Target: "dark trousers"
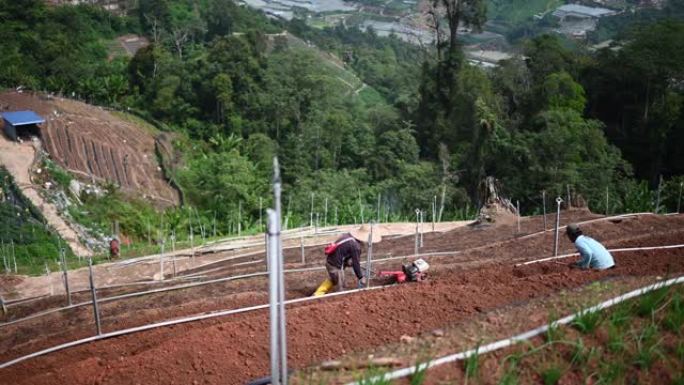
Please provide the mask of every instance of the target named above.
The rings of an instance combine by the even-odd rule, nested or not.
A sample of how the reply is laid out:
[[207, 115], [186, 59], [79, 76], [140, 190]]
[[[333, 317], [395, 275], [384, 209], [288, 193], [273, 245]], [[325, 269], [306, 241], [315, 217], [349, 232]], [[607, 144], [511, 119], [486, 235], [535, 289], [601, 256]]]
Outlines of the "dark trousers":
[[335, 291], [342, 291], [344, 288], [344, 272], [343, 268], [337, 267], [328, 262], [326, 264], [326, 269], [328, 273], [330, 279], [335, 287]]

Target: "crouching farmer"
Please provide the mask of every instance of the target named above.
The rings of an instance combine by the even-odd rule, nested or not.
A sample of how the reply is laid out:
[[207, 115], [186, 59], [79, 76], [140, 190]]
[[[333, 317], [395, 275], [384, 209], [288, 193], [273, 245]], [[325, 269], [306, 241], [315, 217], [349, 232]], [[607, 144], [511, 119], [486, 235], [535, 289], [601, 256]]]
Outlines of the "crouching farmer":
[[[329, 277], [315, 290], [314, 296], [321, 296], [333, 290], [340, 291], [344, 289], [344, 268], [350, 265], [353, 269], [354, 273], [358, 280], [358, 288], [362, 287], [366, 284], [366, 279], [363, 275], [360, 266], [361, 244], [369, 241], [370, 230], [364, 225], [357, 229], [352, 230], [348, 233], [343, 235], [339, 238], [334, 243], [327, 246], [325, 252], [327, 257], [326, 262], [326, 269]], [[376, 243], [381, 241], [380, 233], [374, 232], [371, 242]]]
[[616, 267], [613, 257], [603, 245], [592, 238], [584, 235], [577, 224], [572, 223], [568, 225], [566, 230], [569, 238], [574, 244], [580, 254], [581, 258], [578, 262], [572, 264], [571, 266], [583, 269], [592, 269], [603, 270]]

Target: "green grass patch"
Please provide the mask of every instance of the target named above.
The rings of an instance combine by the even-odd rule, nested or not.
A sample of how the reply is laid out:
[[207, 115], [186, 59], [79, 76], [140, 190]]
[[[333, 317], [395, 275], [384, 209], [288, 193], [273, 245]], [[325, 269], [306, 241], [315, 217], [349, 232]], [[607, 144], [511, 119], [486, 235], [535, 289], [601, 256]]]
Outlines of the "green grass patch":
[[414, 371], [410, 376], [410, 385], [422, 385], [424, 382], [426, 377], [427, 371], [430, 362], [429, 360], [424, 362], [417, 362], [416, 367]]
[[[530, 347], [515, 347], [513, 353], [504, 359], [500, 366], [508, 368], [499, 376], [498, 384], [523, 383], [535, 383], [552, 384], [582, 381], [599, 384], [638, 383], [656, 367], [659, 371], [666, 370], [673, 383], [680, 381], [684, 370], [684, 337], [682, 331], [684, 287], [679, 285], [648, 293], [603, 311], [594, 313], [584, 312], [579, 314], [562, 336], [555, 328], [548, 331], [543, 343], [530, 343]], [[516, 362], [515, 371], [511, 370], [511, 362]], [[514, 361], [509, 357], [518, 357]]]
[[572, 323], [572, 326], [582, 333], [586, 333], [585, 334], [594, 332], [601, 322], [602, 318], [602, 314], [597, 311], [594, 312], [584, 311], [577, 316]]
[[144, 129], [146, 133], [155, 136], [161, 131], [144, 119], [135, 115], [119, 111], [110, 111], [111, 114], [123, 120], [133, 124], [140, 128]]
[[376, 367], [371, 367], [363, 373], [357, 378], [358, 385], [390, 385], [392, 380], [386, 379], [382, 376], [384, 372]]
[[563, 371], [561, 367], [555, 364], [544, 369], [540, 372], [540, 376], [544, 385], [554, 385], [558, 383], [560, 379], [563, 374]]

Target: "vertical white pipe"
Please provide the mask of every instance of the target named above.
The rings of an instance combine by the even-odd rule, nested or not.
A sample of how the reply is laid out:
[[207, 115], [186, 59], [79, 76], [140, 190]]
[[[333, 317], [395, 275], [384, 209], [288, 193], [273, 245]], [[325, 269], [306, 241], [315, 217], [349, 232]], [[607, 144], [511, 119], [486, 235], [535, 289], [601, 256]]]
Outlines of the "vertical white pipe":
[[263, 200], [260, 196], [259, 201], [259, 230], [260, 232], [263, 228], [263, 218], [262, 220], [263, 214]]
[[45, 267], [46, 277], [50, 286], [50, 294], [51, 296], [54, 295], [54, 288], [52, 284], [52, 279], [50, 276], [50, 270], [48, 264], [48, 262], [45, 262]]
[[16, 256], [15, 249], [13, 242], [13, 240], [12, 239], [11, 246], [12, 252], [12, 256], [14, 268], [14, 272], [16, 275], [18, 271], [17, 268]]
[[239, 201], [238, 213], [238, 217], [237, 230], [238, 236], [241, 236], [241, 223], [242, 205], [242, 201]]
[[9, 271], [7, 259], [7, 256], [5, 251], [4, 240], [0, 248], [0, 252], [2, 252], [3, 260], [3, 265], [5, 273], [8, 273]]
[[437, 197], [435, 194], [433, 198], [432, 211], [432, 230], [434, 233], [435, 229], [436, 219], [436, 215], [437, 207], [436, 209], [437, 201]]
[[520, 227], [520, 211], [519, 200], [516, 201], [517, 219], [517, 231], [519, 234], [521, 230]]
[[559, 231], [560, 221], [560, 212], [561, 204], [563, 201], [561, 197], [560, 196], [556, 198], [557, 208], [557, 212], [555, 228], [554, 250], [554, 256], [558, 256]]
[[419, 247], [419, 231], [420, 215], [420, 211], [421, 210], [417, 209], [415, 210], [416, 216], [415, 239], [414, 246], [414, 255], [416, 256], [418, 255]]
[[89, 280], [93, 307], [95, 323], [96, 323], [96, 329], [97, 335], [102, 335], [100, 317], [94, 280], [92, 266], [92, 258], [89, 258]]
[[366, 287], [368, 288], [370, 287], [371, 269], [372, 258], [373, 250], [373, 225], [372, 221], [369, 225], [370, 227], [370, 231], [368, 241], [367, 261], [366, 268]]
[[546, 231], [547, 227], [546, 207], [546, 197], [545, 190], [543, 190], [542, 193], [543, 212], [543, 219], [544, 231]]
[[160, 267], [160, 279], [158, 280], [163, 281], [164, 279], [164, 254], [165, 242], [163, 239], [161, 242]]
[[660, 175], [657, 193], [657, 198], [654, 213], [657, 214], [659, 213], [660, 205], [661, 195], [663, 180], [662, 175]]
[[380, 223], [381, 221], [381, 194], [379, 193], [377, 197], [377, 214], [376, 223]]
[[301, 258], [301, 262], [304, 266], [305, 262], [305, 250], [303, 236], [301, 236], [300, 239]]
[[314, 228], [313, 227], [313, 221], [314, 203], [314, 193], [312, 192], [310, 196], [311, 198], [310, 216], [310, 227]]
[[68, 271], [65, 254], [65, 250], [64, 248], [60, 248], [61, 266], [62, 264], [63, 273], [63, 277], [68, 306], [72, 306], [72, 303], [69, 286], [68, 277]]
[[268, 231], [267, 236], [268, 240], [267, 257], [269, 276], [269, 307], [270, 329], [270, 356], [271, 378], [271, 383], [275, 385], [280, 384], [280, 371], [278, 329], [279, 331], [278, 318], [278, 308], [277, 304], [278, 300], [277, 269], [277, 240], [276, 211], [267, 208], [267, 221]]
[[420, 211], [420, 246], [422, 249], [423, 245], [423, 224], [425, 221], [425, 211], [421, 210]]
[[275, 216], [277, 235], [276, 233], [277, 245], [276, 255], [277, 265], [278, 298], [279, 306], [278, 316], [279, 320], [280, 353], [281, 365], [281, 385], [287, 385], [287, 350], [286, 327], [285, 304], [285, 289], [282, 246], [281, 231], [281, 182], [280, 171], [277, 156], [274, 160], [274, 188], [275, 208], [276, 218]]

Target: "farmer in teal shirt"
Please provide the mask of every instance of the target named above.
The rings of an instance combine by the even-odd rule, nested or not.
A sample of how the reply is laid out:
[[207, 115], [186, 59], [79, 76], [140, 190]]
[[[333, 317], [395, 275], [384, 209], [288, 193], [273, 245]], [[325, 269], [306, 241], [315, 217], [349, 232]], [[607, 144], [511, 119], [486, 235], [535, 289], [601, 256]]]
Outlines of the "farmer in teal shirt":
[[592, 269], [603, 270], [615, 267], [615, 263], [612, 256], [602, 244], [590, 237], [583, 235], [582, 232], [577, 224], [572, 223], [568, 225], [566, 230], [569, 238], [575, 245], [581, 257], [580, 261], [573, 264], [577, 267], [584, 269]]

